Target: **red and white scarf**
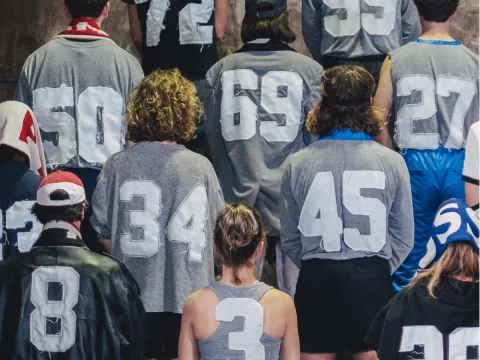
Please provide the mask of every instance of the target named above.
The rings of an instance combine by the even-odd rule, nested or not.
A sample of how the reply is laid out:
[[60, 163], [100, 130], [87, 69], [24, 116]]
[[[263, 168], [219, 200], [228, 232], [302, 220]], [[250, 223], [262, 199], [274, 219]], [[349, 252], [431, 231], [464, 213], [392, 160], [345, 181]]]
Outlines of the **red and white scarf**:
[[99, 25], [89, 18], [78, 18], [73, 20], [68, 28], [56, 36], [57, 38], [60, 37], [69, 39], [92, 40], [105, 39], [112, 40], [109, 35], [100, 28]]

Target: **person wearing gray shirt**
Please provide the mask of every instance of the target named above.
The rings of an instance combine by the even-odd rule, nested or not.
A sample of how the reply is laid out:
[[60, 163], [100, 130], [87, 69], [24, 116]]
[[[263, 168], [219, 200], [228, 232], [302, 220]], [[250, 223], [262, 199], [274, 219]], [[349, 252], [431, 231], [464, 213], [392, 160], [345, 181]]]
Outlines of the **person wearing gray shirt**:
[[[69, 27], [37, 50], [27, 58], [22, 70], [16, 90], [15, 99], [28, 105], [33, 111], [39, 124], [48, 170], [62, 169], [75, 173], [85, 185], [87, 200], [90, 202], [100, 170], [108, 157], [124, 148], [123, 114], [131, 91], [143, 77], [143, 71], [138, 61], [130, 54], [115, 43], [101, 27], [109, 12], [109, 0], [66, 0], [65, 5], [72, 20]], [[82, 237], [91, 250], [98, 252], [103, 251], [88, 223], [89, 210], [82, 225]]]
[[356, 354], [355, 359], [371, 359], [375, 354], [372, 347], [363, 340], [375, 316], [393, 295], [391, 275], [407, 256], [413, 245], [413, 214], [409, 175], [402, 156], [375, 142], [372, 138], [382, 130], [381, 116], [371, 105], [376, 84], [373, 78], [363, 67], [342, 65], [325, 71], [321, 88], [323, 100], [310, 114], [307, 123], [308, 129], [320, 140], [291, 156], [283, 174], [280, 206], [281, 240], [283, 248], [300, 270], [295, 297], [302, 353], [315, 354], [325, 353], [331, 355], [345, 351]]
[[219, 214], [216, 224], [214, 242], [217, 263], [222, 270], [221, 281], [215, 282], [191, 295], [185, 305], [179, 348], [180, 359], [202, 360], [261, 360], [299, 360], [300, 354], [296, 316], [293, 302], [289, 296], [255, 279], [255, 263], [262, 260], [264, 254], [265, 232], [258, 212], [242, 204], [227, 204], [226, 208]]
[[393, 135], [393, 140], [387, 130], [382, 133], [378, 141], [392, 148], [396, 147], [400, 149], [410, 172], [415, 220], [415, 247], [393, 277], [395, 290], [399, 291], [411, 281], [417, 272], [420, 261], [427, 251], [427, 246], [435, 213], [442, 202], [452, 198], [465, 199], [464, 186], [461, 178], [465, 154], [465, 147], [468, 131], [474, 122], [479, 121], [479, 60], [478, 56], [450, 35], [450, 25], [460, 0], [440, 0], [433, 2], [426, 0], [414, 0], [419, 11], [423, 27], [423, 32], [420, 38], [390, 53], [382, 68], [381, 78], [375, 100], [375, 104], [384, 110], [385, 118]]
[[304, 40], [314, 59], [320, 62], [326, 69], [333, 66], [347, 63], [364, 66], [374, 77], [378, 81], [379, 72], [383, 61], [389, 52], [409, 42], [420, 34], [420, 23], [417, 10], [412, 0], [346, 0], [342, 1], [332, 0], [303, 0], [302, 7], [302, 28]]
[[[287, 45], [296, 39], [289, 25], [286, 0], [247, 0], [245, 16], [242, 27], [242, 39], [245, 44], [240, 50], [216, 63], [207, 73], [207, 92], [205, 96], [206, 117], [205, 126], [214, 166], [227, 202], [243, 203], [260, 211], [269, 237], [268, 261], [272, 263], [275, 253], [275, 244], [279, 242], [280, 227], [278, 206], [281, 178], [285, 162], [288, 156], [310, 144], [312, 139], [304, 126], [306, 115], [320, 99], [319, 84], [323, 69], [320, 65], [308, 57], [300, 54]], [[284, 270], [277, 265], [277, 272]], [[296, 271], [289, 272], [294, 276]]]
[[195, 135], [195, 121], [202, 115], [202, 106], [197, 96], [194, 84], [183, 78], [178, 70], [154, 72], [142, 81], [136, 94], [132, 97], [127, 110], [127, 129], [128, 140], [136, 144], [110, 157], [103, 168], [92, 200], [93, 214], [91, 222], [108, 251], [127, 266], [140, 286], [142, 300], [148, 315], [147, 358], [160, 358], [163, 345], [169, 358], [177, 358], [178, 344], [182, 310], [188, 295], [214, 281], [214, 267], [212, 238], [217, 214], [224, 206], [223, 196], [214, 171], [207, 159], [186, 149], [183, 144]]

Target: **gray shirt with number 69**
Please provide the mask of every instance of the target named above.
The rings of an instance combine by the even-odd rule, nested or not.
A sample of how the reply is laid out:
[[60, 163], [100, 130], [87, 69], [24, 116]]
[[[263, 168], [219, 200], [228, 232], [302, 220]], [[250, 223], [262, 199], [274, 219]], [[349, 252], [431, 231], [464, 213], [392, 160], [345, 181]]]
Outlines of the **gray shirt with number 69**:
[[414, 244], [414, 229], [412, 199], [409, 174], [405, 163], [401, 155], [373, 141], [343, 140], [320, 140], [291, 157], [283, 177], [280, 205], [281, 237], [282, 247], [295, 264], [300, 268], [302, 260], [315, 259], [344, 260], [376, 256], [389, 260], [392, 274], [408, 255]]
[[271, 41], [267, 43], [248, 43], [236, 53], [222, 59], [211, 68], [207, 74], [207, 91], [205, 95], [205, 105], [206, 115], [205, 126], [214, 166], [227, 202], [242, 203], [259, 210], [269, 235], [278, 237], [280, 228], [278, 207], [281, 179], [285, 162], [290, 155], [310, 144], [312, 139], [304, 125], [308, 113], [320, 100], [320, 80], [324, 69], [310, 58], [298, 53], [285, 44]]
[[106, 162], [99, 179], [92, 201], [93, 213], [90, 222], [101, 238], [111, 239], [112, 255], [124, 263], [132, 273], [140, 287], [142, 300], [147, 312], [167, 312], [182, 313], [185, 302], [189, 295], [214, 280], [213, 235], [217, 214], [224, 206], [223, 196], [214, 171], [207, 159], [186, 149], [183, 145], [176, 145], [146, 142], [140, 142], [134, 146], [112, 156]]

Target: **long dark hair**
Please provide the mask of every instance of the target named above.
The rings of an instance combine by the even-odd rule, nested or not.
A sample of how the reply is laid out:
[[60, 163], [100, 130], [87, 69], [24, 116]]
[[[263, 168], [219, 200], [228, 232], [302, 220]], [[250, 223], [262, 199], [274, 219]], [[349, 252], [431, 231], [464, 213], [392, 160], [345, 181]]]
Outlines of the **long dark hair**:
[[[358, 132], [362, 131], [374, 137], [386, 126], [381, 115], [381, 110], [375, 107], [370, 104], [370, 99], [374, 94], [376, 84], [372, 75], [363, 67], [350, 65], [341, 65], [326, 70], [323, 75], [320, 88], [323, 99], [310, 113], [307, 119], [306, 125], [308, 130], [313, 134], [317, 136], [323, 136], [328, 134], [335, 130], [350, 129], [354, 132]], [[359, 105], [349, 106], [343, 106], [354, 101], [359, 101]]]

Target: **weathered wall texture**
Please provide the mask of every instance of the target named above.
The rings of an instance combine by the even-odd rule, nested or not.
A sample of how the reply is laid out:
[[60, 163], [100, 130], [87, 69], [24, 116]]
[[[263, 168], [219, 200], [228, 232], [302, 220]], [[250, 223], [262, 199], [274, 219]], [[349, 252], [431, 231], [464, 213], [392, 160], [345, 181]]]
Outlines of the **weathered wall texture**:
[[[0, 11], [0, 76], [13, 76], [18, 75], [27, 56], [67, 26], [68, 21], [64, 13], [63, 0], [0, 0], [2, 11]], [[477, 53], [479, 49], [479, 0], [461, 0], [461, 5], [458, 12], [454, 26], [454, 36]], [[118, 44], [129, 51], [134, 52], [134, 48], [130, 40], [126, 7], [120, 0], [111, 0], [111, 13], [105, 24], [104, 28]], [[229, 0], [230, 6], [230, 17], [225, 39], [220, 42], [219, 48], [222, 55], [230, 54], [241, 46], [240, 33], [240, 27], [244, 12], [244, 0]], [[292, 26], [298, 36], [297, 41], [292, 45], [299, 51], [308, 55], [308, 51], [301, 35], [301, 0], [289, 0], [289, 8]], [[0, 84], [0, 101], [11, 99], [15, 88], [14, 84]]]

